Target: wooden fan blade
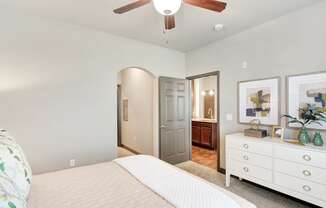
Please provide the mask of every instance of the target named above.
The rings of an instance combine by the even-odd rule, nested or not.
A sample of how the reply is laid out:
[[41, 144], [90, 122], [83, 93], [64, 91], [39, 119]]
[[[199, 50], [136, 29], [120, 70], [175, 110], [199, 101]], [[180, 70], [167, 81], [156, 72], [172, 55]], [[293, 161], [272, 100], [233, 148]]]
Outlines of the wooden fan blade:
[[114, 13], [118, 14], [122, 14], [131, 10], [138, 8], [147, 4], [151, 2], [151, 0], [139, 0], [135, 2], [124, 6], [114, 10], [113, 9]]
[[174, 15], [167, 15], [169, 16], [165, 16], [165, 28], [166, 30], [170, 30], [174, 28], [175, 28], [175, 19]]
[[227, 3], [219, 1], [213, 0], [184, 0], [184, 4], [185, 3], [198, 7], [203, 8], [217, 12], [222, 12], [226, 7]]

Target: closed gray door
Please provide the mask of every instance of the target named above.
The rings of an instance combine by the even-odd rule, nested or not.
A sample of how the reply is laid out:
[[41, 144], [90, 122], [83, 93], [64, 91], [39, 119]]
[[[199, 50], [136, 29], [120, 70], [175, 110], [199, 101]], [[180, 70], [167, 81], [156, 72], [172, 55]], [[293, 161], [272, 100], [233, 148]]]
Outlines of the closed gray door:
[[160, 158], [163, 160], [172, 164], [175, 164], [190, 160], [190, 139], [189, 124], [190, 120], [189, 115], [189, 89], [188, 80], [181, 79], [167, 78], [160, 78], [159, 82], [160, 88]]

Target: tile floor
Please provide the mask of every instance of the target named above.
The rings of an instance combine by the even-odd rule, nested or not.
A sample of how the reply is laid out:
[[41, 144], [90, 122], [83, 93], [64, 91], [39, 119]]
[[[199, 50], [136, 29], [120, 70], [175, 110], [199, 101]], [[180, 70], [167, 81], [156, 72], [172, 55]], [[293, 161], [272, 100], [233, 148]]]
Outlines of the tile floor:
[[216, 170], [217, 168], [217, 155], [216, 151], [203, 148], [195, 146], [192, 146], [192, 161], [198, 163]]

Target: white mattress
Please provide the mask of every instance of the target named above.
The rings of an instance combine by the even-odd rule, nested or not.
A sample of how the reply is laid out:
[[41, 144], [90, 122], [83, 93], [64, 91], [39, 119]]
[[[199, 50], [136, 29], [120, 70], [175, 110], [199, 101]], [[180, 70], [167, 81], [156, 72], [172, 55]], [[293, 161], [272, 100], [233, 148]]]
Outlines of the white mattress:
[[215, 208], [219, 207], [224, 208], [255, 208], [255, 206], [244, 199], [230, 192], [191, 174], [156, 158], [152, 156], [142, 155], [137, 155], [137, 156], [121, 158], [114, 160], [120, 165], [125, 168], [128, 172], [149, 188], [178, 208]]
[[[34, 176], [30, 195], [27, 208], [116, 208], [172, 208], [176, 206], [150, 187], [144, 184], [132, 175], [124, 168], [115, 162], [109, 162], [100, 164], [70, 169]], [[207, 183], [234, 200], [241, 208], [255, 208], [255, 206], [242, 198], [225, 190], [196, 177], [190, 175], [203, 183]], [[175, 172], [185, 172], [175, 168]]]

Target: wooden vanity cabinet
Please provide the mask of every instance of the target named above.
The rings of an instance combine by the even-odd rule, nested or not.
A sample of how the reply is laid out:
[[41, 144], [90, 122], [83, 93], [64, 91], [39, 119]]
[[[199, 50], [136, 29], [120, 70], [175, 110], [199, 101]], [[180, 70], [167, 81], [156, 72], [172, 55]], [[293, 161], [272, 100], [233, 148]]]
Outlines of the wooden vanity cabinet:
[[216, 149], [217, 133], [217, 123], [209, 122], [192, 121], [192, 142], [195, 146], [196, 145], [212, 149]]
[[199, 144], [201, 141], [201, 126], [200, 122], [197, 122], [193, 121], [192, 124], [192, 142], [195, 143]]

